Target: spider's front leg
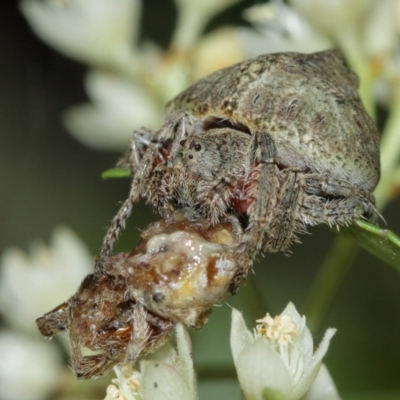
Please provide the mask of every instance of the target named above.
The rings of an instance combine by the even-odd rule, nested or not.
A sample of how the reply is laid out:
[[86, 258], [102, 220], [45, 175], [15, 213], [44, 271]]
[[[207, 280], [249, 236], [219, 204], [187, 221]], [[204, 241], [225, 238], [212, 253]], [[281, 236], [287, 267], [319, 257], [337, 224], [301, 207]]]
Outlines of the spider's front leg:
[[244, 241], [251, 251], [257, 252], [262, 249], [266, 252], [274, 252], [285, 251], [295, 238], [295, 232], [302, 230], [299, 224], [299, 219], [296, 213], [300, 188], [299, 176], [298, 171], [291, 169], [280, 170], [276, 164], [276, 150], [273, 140], [265, 133], [255, 135], [250, 158], [250, 165], [256, 165], [255, 170], [250, 176], [251, 188], [250, 197], [253, 201], [248, 210], [249, 223], [244, 236]]
[[[181, 140], [188, 135], [195, 121], [194, 118], [185, 113], [176, 116], [168, 121], [155, 133], [148, 131], [140, 131], [135, 133], [132, 139], [129, 162], [134, 174], [128, 198], [123, 203], [110, 225], [105, 236], [100, 254], [100, 260], [110, 255], [114, 245], [120, 234], [125, 228], [128, 219], [132, 211], [133, 205], [139, 201], [141, 197], [150, 196], [157, 188], [152, 185], [148, 185], [151, 181], [150, 177], [155, 168], [160, 164], [165, 162], [170, 157], [174, 155], [178, 148]], [[101, 262], [96, 263], [96, 270], [101, 268]]]
[[268, 236], [265, 241], [263, 250], [266, 252], [274, 252], [285, 251], [296, 238], [294, 233], [304, 231], [301, 221], [296, 213], [298, 206], [298, 200], [301, 187], [299, 173], [290, 169], [287, 169], [279, 172], [279, 181], [280, 181], [277, 205], [272, 212], [272, 219], [270, 223]]
[[130, 140], [128, 149], [123, 156], [119, 159], [117, 163], [117, 167], [125, 168], [130, 170], [130, 171], [133, 176], [137, 168], [138, 168], [143, 157], [148, 148], [155, 139], [157, 131], [143, 127], [138, 130], [134, 131]]
[[228, 177], [227, 178], [209, 182], [207, 181], [199, 181], [196, 192], [199, 200], [197, 200], [201, 214], [206, 218], [210, 220], [213, 225], [216, 225], [222, 217], [226, 218], [227, 209], [232, 196], [231, 186], [235, 184], [235, 180]]
[[245, 182], [250, 182], [249, 188], [246, 194], [246, 198], [252, 202], [247, 211], [249, 219], [243, 238], [243, 244], [246, 250], [253, 256], [259, 252], [263, 246], [265, 233], [270, 238], [269, 231], [273, 215], [273, 211], [276, 207], [278, 202], [278, 195], [279, 181], [278, 177], [279, 171], [276, 162], [276, 150], [274, 142], [270, 136], [264, 132], [257, 132], [253, 136], [249, 146], [248, 158], [246, 162]]

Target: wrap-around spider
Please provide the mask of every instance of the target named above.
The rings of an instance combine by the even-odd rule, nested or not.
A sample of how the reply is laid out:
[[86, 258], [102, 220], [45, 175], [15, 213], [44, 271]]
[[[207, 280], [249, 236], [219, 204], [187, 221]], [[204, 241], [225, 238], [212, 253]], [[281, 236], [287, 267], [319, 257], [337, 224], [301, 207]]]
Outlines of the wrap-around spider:
[[[192, 207], [203, 217], [217, 224], [220, 218], [229, 218], [240, 229], [239, 250], [252, 258], [260, 251], [272, 252], [285, 251], [296, 236], [296, 232], [304, 231], [306, 225], [325, 223], [332, 225], [348, 224], [356, 217], [370, 218], [377, 214], [372, 193], [380, 178], [379, 135], [373, 122], [366, 112], [357, 94], [357, 77], [346, 68], [339, 52], [332, 50], [311, 54], [287, 53], [262, 55], [211, 74], [187, 89], [166, 105], [166, 122], [158, 131], [144, 129], [134, 132], [129, 155], [125, 160], [134, 176], [129, 195], [113, 220], [104, 239], [101, 256], [109, 256], [117, 237], [124, 228], [133, 206], [140, 198], [145, 197], [165, 219], [175, 208]], [[244, 275], [248, 266], [242, 266]]]

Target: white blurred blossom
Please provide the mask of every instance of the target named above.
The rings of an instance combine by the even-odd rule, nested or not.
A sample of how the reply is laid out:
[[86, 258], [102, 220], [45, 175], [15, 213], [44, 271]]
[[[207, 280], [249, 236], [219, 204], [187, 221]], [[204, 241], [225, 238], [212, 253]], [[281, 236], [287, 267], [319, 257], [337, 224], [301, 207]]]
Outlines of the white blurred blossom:
[[399, 47], [400, 31], [400, 2], [397, 0], [381, 0], [378, 2], [374, 2], [372, 5], [371, 11], [367, 16], [365, 25], [365, 42], [367, 45], [368, 54], [372, 56], [387, 56], [393, 53]]
[[54, 343], [42, 340], [38, 338], [32, 338], [14, 331], [2, 330], [0, 334], [0, 391], [2, 400], [42, 400], [48, 398], [56, 389], [59, 383], [58, 378], [62, 368], [62, 357]]
[[350, 28], [352, 29], [361, 23], [370, 10], [374, 0], [289, 0], [289, 4], [309, 21], [314, 26], [322, 32], [329, 36], [334, 38]]
[[114, 399], [123, 400], [193, 400], [197, 399], [195, 384], [195, 379], [191, 354], [191, 344], [189, 336], [182, 324], [178, 324], [176, 328], [177, 347], [177, 351], [167, 344], [153, 355], [147, 359], [140, 361], [140, 372], [133, 369], [127, 366], [114, 368], [117, 377], [108, 388], [105, 400], [110, 400]]
[[246, 58], [247, 54], [237, 34], [237, 28], [229, 27], [224, 27], [216, 30], [204, 36], [201, 41], [197, 44], [196, 49], [193, 54], [193, 65], [192, 76], [195, 81], [202, 78], [207, 75], [220, 69], [228, 67], [241, 61]]
[[[248, 330], [241, 314], [236, 310], [232, 311], [231, 345], [232, 352], [240, 384], [247, 400], [279, 399], [286, 400], [295, 400], [300, 399], [309, 391], [309, 397], [303, 397], [309, 400], [318, 398], [312, 396], [313, 391], [319, 395], [318, 400], [339, 400], [338, 395], [332, 381], [328, 379], [324, 369], [322, 378], [317, 378], [321, 368], [322, 360], [328, 349], [330, 340], [335, 333], [336, 329], [328, 329], [318, 349], [314, 352], [313, 340], [310, 332], [306, 325], [305, 316], [301, 317], [293, 304], [291, 302], [280, 315], [273, 318], [268, 314], [260, 320], [254, 333]], [[313, 384], [319, 385], [314, 389]]]
[[72, 231], [67, 228], [58, 228], [53, 234], [50, 247], [39, 243], [32, 244], [29, 255], [18, 249], [9, 249], [4, 252], [1, 258], [0, 279], [0, 312], [10, 327], [32, 334], [40, 335], [34, 320], [66, 300], [75, 293], [81, 281], [93, 268], [94, 262], [86, 247]]
[[106, 65], [125, 62], [131, 58], [139, 27], [140, 11], [140, 0], [22, 0], [21, 9], [34, 31], [42, 40], [62, 53], [68, 56], [92, 65]]
[[292, 8], [284, 3], [283, 0], [272, 0], [268, 3], [260, 3], [246, 10], [244, 14], [245, 19], [252, 23], [254, 28], [236, 28], [239, 37], [250, 58], [261, 54], [291, 51], [308, 53], [327, 49], [333, 46], [331, 41], [325, 36], [321, 34], [304, 18]]
[[[139, 45], [137, 39], [139, 28], [141, 1], [135, 0], [22, 0], [21, 9], [35, 33], [47, 43], [64, 54], [84, 62], [96, 69], [107, 69], [107, 73], [95, 71], [90, 72], [86, 81], [86, 88], [92, 103], [75, 107], [65, 112], [64, 121], [68, 130], [80, 141], [92, 148], [122, 151], [122, 147], [126, 147], [133, 130], [145, 126], [150, 128], [159, 126], [165, 103], [196, 79], [223, 66], [227, 66], [244, 58], [239, 49], [240, 45], [233, 34], [216, 35], [215, 47], [210, 40], [200, 46], [203, 29], [212, 17], [241, 0], [175, 0], [178, 15], [169, 49], [165, 51], [149, 41]], [[220, 51], [222, 45], [226, 53]], [[215, 60], [208, 63], [214, 56]]]
[[191, 46], [193, 46], [209, 20], [225, 9], [242, 0], [175, 0], [178, 11], [178, 19], [177, 24], [172, 41], [172, 47], [181, 50], [190, 50]]
[[66, 111], [64, 115], [64, 121], [69, 131], [81, 141], [90, 147], [98, 149], [108, 149], [120, 151], [127, 146], [134, 127], [144, 126], [148, 128], [157, 127], [161, 122], [161, 113], [150, 94], [132, 80], [114, 74], [92, 71], [87, 75], [85, 85], [92, 103], [76, 106]]

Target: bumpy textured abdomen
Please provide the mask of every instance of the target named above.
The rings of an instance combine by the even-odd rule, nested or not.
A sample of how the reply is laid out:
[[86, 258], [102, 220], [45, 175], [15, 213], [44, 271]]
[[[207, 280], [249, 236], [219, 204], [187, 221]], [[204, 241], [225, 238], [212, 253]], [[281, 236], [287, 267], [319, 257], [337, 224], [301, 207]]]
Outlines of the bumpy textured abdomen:
[[379, 151], [379, 135], [373, 122], [366, 112], [357, 94], [357, 77], [344, 66], [340, 53], [335, 50], [311, 54], [286, 53], [263, 55], [217, 72], [201, 80], [180, 94], [167, 105], [167, 116], [186, 111], [200, 118], [220, 118], [233, 124], [246, 127], [250, 132], [259, 131], [268, 133], [274, 138], [278, 155], [278, 160], [284, 167], [295, 167], [321, 173], [332, 174], [337, 178], [343, 179], [372, 191], [378, 183], [380, 174]]

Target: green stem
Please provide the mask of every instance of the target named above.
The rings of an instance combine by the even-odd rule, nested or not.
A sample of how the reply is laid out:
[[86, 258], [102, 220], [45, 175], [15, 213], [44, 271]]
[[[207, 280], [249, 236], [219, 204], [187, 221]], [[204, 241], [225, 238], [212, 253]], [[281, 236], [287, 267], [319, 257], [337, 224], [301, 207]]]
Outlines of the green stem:
[[315, 279], [312, 287], [306, 300], [304, 308], [307, 319], [307, 325], [313, 333], [317, 333], [327, 312], [331, 305], [337, 292], [340, 287], [349, 268], [357, 252], [358, 248], [354, 241], [342, 235], [337, 235]]

